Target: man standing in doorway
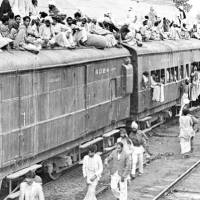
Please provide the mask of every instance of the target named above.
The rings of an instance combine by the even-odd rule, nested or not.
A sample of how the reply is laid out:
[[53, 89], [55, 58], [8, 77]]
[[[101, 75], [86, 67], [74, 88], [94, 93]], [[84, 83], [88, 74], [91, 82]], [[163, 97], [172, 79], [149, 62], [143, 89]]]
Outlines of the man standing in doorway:
[[98, 154], [95, 153], [95, 146], [92, 146], [88, 148], [88, 155], [85, 156], [83, 160], [83, 166], [82, 168], [83, 172], [83, 176], [86, 180], [87, 186], [88, 184], [88, 189], [85, 197], [84, 200], [96, 200], [96, 187], [103, 171], [103, 166], [101, 158]]
[[110, 155], [110, 156], [105, 159], [105, 164], [107, 167], [109, 162], [110, 162], [111, 170], [111, 189], [115, 197], [120, 200], [126, 200], [128, 199], [127, 184], [127, 178], [130, 173], [130, 167], [131, 163], [130, 162], [130, 158], [128, 154], [124, 151], [123, 147], [123, 143], [119, 142], [118, 141], [116, 150], [113, 151]]

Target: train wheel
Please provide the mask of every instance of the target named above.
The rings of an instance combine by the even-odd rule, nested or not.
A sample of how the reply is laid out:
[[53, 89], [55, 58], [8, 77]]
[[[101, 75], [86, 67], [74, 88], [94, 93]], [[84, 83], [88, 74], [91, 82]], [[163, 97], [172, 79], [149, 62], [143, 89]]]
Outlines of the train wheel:
[[46, 163], [47, 170], [46, 168], [45, 173], [49, 179], [54, 180], [58, 179], [61, 175], [63, 173], [58, 171], [58, 166], [57, 168], [56, 161], [55, 163], [52, 159], [52, 161], [48, 161], [48, 163]]

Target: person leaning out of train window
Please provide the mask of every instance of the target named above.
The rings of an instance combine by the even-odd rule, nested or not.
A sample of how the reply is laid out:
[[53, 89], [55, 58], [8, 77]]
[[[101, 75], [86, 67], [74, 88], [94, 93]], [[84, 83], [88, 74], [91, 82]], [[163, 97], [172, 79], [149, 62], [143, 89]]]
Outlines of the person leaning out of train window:
[[146, 71], [145, 71], [142, 76], [142, 85], [143, 89], [147, 89], [149, 84], [149, 73]]
[[197, 70], [197, 63], [194, 63], [193, 66], [194, 66], [193, 69], [193, 73], [191, 73], [191, 81], [192, 79], [191, 83], [192, 81], [191, 92], [191, 99], [192, 101], [196, 101], [197, 100], [199, 95], [200, 95], [199, 86], [199, 72]]
[[157, 77], [155, 72], [153, 72], [152, 71], [150, 80], [151, 82], [151, 87], [154, 88], [156, 86], [158, 86], [162, 83], [156, 81]]
[[36, 179], [35, 173], [31, 171], [29, 171], [26, 175], [26, 177], [24, 181], [20, 184], [20, 193], [19, 200], [45, 200], [44, 195], [41, 183], [36, 182], [35, 177]]
[[159, 78], [159, 75], [154, 72], [152, 72], [151, 79], [152, 96], [152, 100], [155, 101], [160, 102], [164, 102], [164, 84], [162, 84], [166, 81], [163, 79], [162, 80], [160, 76]]
[[160, 81], [161, 84], [165, 84], [165, 77], [166, 76], [162, 75]]
[[189, 78], [187, 78], [183, 84], [181, 86], [181, 91], [182, 95], [181, 100], [181, 106], [184, 106], [185, 104], [185, 102], [190, 102], [189, 98], [190, 100], [190, 85]]
[[172, 74], [172, 78], [173, 82], [177, 82], [177, 72], [175, 70]]

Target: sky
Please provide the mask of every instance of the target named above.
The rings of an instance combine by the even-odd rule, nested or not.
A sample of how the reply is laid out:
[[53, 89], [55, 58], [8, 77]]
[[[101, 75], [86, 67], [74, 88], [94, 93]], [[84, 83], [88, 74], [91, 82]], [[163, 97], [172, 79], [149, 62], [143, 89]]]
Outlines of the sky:
[[[163, 15], [171, 17], [169, 10], [174, 12], [177, 10], [173, 7], [172, 6], [173, 4], [168, 2], [170, 2], [173, 0], [142, 0], [138, 3], [134, 0], [56, 0], [57, 5], [59, 9], [63, 12], [67, 12], [69, 16], [73, 14], [77, 9], [81, 9], [83, 12], [92, 17], [101, 18], [105, 12], [112, 12], [114, 18], [120, 19], [119, 18], [123, 19], [126, 17], [127, 11], [129, 7], [133, 7], [134, 12], [135, 11], [136, 15], [138, 15], [142, 14], [143, 16], [148, 13], [150, 6], [154, 5], [155, 10], [157, 10], [158, 14], [163, 14]], [[40, 0], [38, 5], [42, 8], [46, 8], [48, 3], [48, 1], [44, 1]]]
[[[59, 0], [55, 0], [57, 6], [62, 12], [67, 14], [68, 16], [72, 16], [74, 12], [80, 9], [84, 13], [91, 17], [94, 17], [98, 19], [102, 18], [104, 13], [111, 12], [114, 18], [114, 19], [124, 21], [127, 15], [127, 10], [128, 12], [129, 7], [133, 7], [134, 13], [140, 18], [144, 17], [144, 15], [148, 14], [150, 7], [153, 6], [159, 16], [164, 17], [164, 16], [170, 19], [174, 19], [178, 14], [177, 10], [174, 5], [172, 0]], [[190, 0], [190, 2], [193, 6], [192, 10], [188, 15], [191, 22], [195, 21], [196, 15], [200, 13], [200, 0]], [[40, 10], [48, 10], [48, 0], [38, 0]], [[8, 0], [12, 2], [17, 0]], [[21, 1], [26, 1], [24, 0], [18, 0]], [[1, 4], [2, 0], [0, 0]], [[139, 1], [139, 3], [135, 2]]]
[[[165, 16], [170, 19], [175, 18], [178, 14], [177, 10], [174, 5], [172, 1], [173, 0], [139, 0], [139, 3], [136, 2], [136, 0], [55, 0], [58, 8], [63, 12], [68, 14], [69, 16], [73, 14], [77, 9], [81, 10], [89, 16], [91, 17], [95, 17], [99, 19], [101, 19], [102, 18], [104, 13], [107, 12], [111, 12], [113, 16], [116, 20], [120, 20], [123, 21], [127, 15], [127, 11], [129, 7], [133, 7], [134, 12], [139, 16], [143, 16], [147, 14], [148, 14], [150, 7], [153, 6], [156, 11], [158, 15], [162, 17]], [[198, 12], [200, 15], [200, 0], [190, 0], [190, 2], [193, 6], [193, 7], [190, 13], [188, 14], [192, 22], [193, 21], [194, 21]], [[37, 0], [39, 1], [39, 5], [41, 9], [47, 9], [48, 0]]]

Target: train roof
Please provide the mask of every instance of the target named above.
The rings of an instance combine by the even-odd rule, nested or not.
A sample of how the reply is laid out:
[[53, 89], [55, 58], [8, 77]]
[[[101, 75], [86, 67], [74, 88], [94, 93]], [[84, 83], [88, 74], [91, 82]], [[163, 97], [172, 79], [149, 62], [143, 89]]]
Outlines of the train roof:
[[128, 47], [130, 48], [136, 51], [136, 52], [138, 56], [142, 55], [153, 54], [167, 53], [171, 52], [184, 51], [191, 50], [200, 49], [200, 40], [194, 39], [190, 39], [188, 40], [172, 40], [156, 41], [152, 41], [144, 42], [142, 47], [130, 46]]
[[83, 48], [85, 49], [65, 50], [67, 49], [47, 50], [41, 50], [39, 54], [36, 55], [32, 53], [25, 51], [3, 51], [0, 55], [0, 73], [4, 73], [8, 72], [30, 70], [41, 69], [66, 66], [74, 65], [84, 63], [94, 62], [96, 61], [105, 60], [130, 56], [130, 54], [128, 50], [124, 48], [111, 48], [102, 50], [91, 48]]

